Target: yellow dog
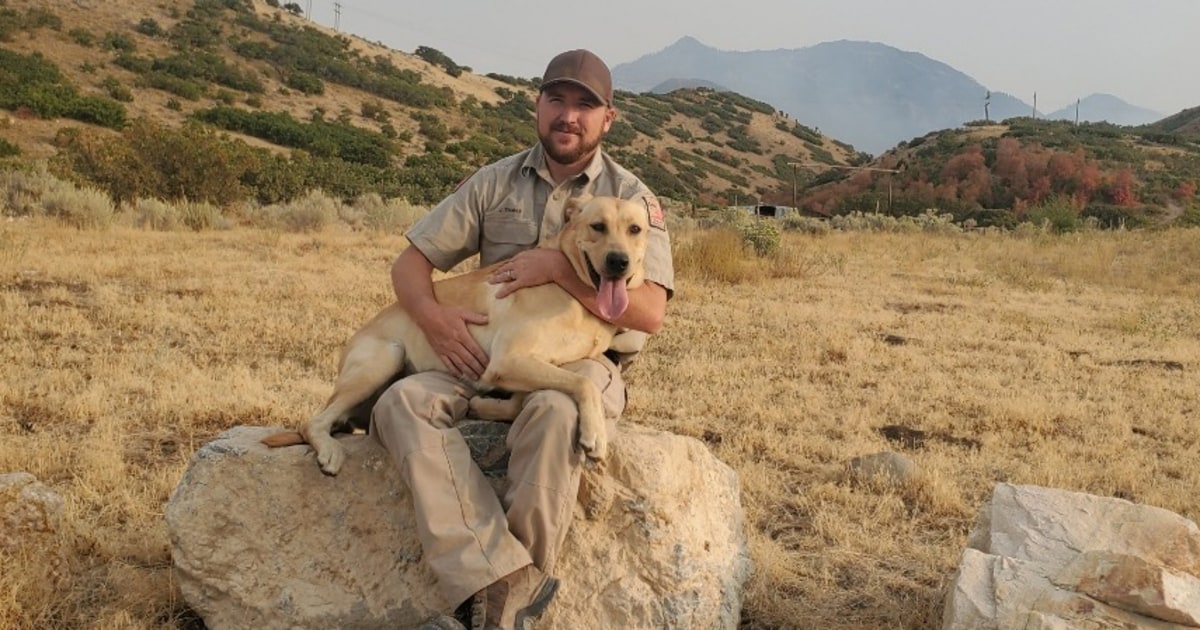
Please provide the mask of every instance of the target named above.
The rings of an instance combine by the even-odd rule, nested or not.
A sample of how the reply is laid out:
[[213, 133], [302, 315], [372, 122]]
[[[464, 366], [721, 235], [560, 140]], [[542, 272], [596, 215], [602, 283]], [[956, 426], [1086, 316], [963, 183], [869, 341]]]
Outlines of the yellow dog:
[[[628, 306], [627, 291], [644, 283], [643, 265], [649, 236], [648, 216], [644, 204], [610, 197], [569, 200], [565, 226], [559, 234], [543, 240], [541, 246], [562, 250], [581, 280], [596, 288], [598, 306], [605, 319], [596, 316], [555, 283], [524, 288], [500, 300], [495, 297], [499, 287], [488, 282], [489, 276], [499, 264], [436, 282], [433, 289], [439, 303], [488, 314], [488, 324], [469, 328], [490, 359], [479, 383], [482, 389], [500, 389], [515, 393], [511, 400], [475, 397], [470, 404], [475, 415], [488, 419], [512, 419], [521, 407], [524, 393], [546, 389], [559, 391], [573, 398], [579, 409], [578, 445], [592, 460], [606, 457], [608, 444], [600, 392], [591, 380], [559, 367], [570, 362], [599, 356], [608, 348], [618, 328], [608, 320], [616, 320]], [[277, 433], [262, 440], [271, 447], [308, 443], [315, 449], [321, 470], [335, 476], [345, 460], [345, 450], [331, 434], [353, 430], [363, 418], [362, 406], [370, 403], [398, 374], [447, 370], [416, 324], [397, 303], [383, 309], [350, 339], [342, 353], [335, 388], [324, 408], [296, 432]]]

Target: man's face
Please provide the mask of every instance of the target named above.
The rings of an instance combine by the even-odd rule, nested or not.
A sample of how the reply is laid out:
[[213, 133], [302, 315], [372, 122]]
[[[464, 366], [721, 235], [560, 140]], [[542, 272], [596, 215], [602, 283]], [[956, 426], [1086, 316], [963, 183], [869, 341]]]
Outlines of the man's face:
[[603, 137], [608, 131], [615, 116], [615, 110], [607, 106], [586, 89], [573, 84], [561, 83], [546, 88], [539, 94], [536, 104], [538, 136], [549, 158], [562, 165], [573, 165], [583, 160], [590, 159]]

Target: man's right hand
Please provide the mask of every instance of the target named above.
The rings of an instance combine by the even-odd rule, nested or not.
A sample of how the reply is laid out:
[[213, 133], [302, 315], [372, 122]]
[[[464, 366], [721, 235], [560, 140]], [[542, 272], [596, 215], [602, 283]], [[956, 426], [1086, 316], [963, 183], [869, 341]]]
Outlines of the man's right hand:
[[484, 325], [489, 321], [487, 315], [455, 307], [447, 307], [434, 302], [421, 307], [414, 315], [414, 319], [425, 335], [432, 348], [441, 359], [450, 373], [460, 378], [465, 377], [478, 380], [486, 368], [489, 357], [468, 330], [467, 324]]

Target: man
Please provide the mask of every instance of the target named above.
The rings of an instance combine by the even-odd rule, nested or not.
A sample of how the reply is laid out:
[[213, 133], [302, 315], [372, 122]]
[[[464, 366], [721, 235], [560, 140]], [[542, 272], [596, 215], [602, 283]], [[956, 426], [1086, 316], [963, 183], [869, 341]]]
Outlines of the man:
[[[629, 307], [614, 323], [626, 331], [617, 336], [611, 356], [562, 366], [592, 379], [602, 392], [610, 430], [625, 407], [625, 389], [618, 366], [639, 350], [647, 335], [659, 331], [674, 284], [670, 244], [660, 203], [643, 183], [604, 154], [599, 145], [615, 118], [610, 70], [597, 56], [582, 49], [559, 54], [548, 64], [536, 103], [538, 145], [480, 169], [406, 234], [411, 244], [394, 262], [391, 279], [399, 302], [418, 324], [451, 373], [431, 372], [410, 375], [389, 388], [374, 406], [371, 431], [389, 452], [410, 487], [424, 557], [436, 575], [446, 599], [473, 630], [518, 628], [547, 609], [559, 584], [551, 575], [576, 503], [583, 457], [574, 446], [578, 411], [573, 400], [556, 390], [531, 393], [507, 434], [509, 487], [501, 501], [479, 470], [455, 424], [465, 417], [473, 390], [465, 380], [481, 376], [489, 358], [469, 334], [467, 325], [487, 323], [486, 315], [440, 305], [433, 296], [432, 269], [447, 270], [478, 252], [482, 266], [506, 260], [490, 281], [503, 284], [498, 295], [554, 281], [599, 317], [594, 290], [580, 280], [561, 251], [534, 248], [542, 235], [554, 234], [563, 226], [565, 201], [576, 195], [608, 195], [644, 202], [652, 226], [645, 263], [646, 284], [629, 293]], [[443, 614], [423, 628], [464, 628], [459, 621]]]

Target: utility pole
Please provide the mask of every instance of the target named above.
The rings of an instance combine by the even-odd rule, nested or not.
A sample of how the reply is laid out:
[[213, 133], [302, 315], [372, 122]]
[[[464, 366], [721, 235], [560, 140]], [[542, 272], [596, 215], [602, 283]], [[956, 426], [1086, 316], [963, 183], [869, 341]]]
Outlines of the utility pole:
[[1037, 116], [1037, 95], [1036, 90], [1033, 94], [1033, 107], [1031, 116], [1035, 121]]
[[985, 97], [984, 107], [985, 113], [985, 122], [990, 123], [989, 107], [990, 105], [990, 90], [987, 90]]
[[797, 168], [799, 164], [795, 162], [790, 162], [793, 171], [793, 175], [792, 208], [794, 212], [798, 208], [797, 203]]
[[1078, 127], [1079, 123], [1079, 118], [1080, 100], [1082, 99], [1077, 98], [1077, 101], [1075, 111], [1075, 126]]
[[342, 6], [340, 2], [334, 2], [335, 12], [335, 32], [339, 31], [341, 8]]
[[312, 12], [312, 0], [307, 0], [306, 6], [306, 10], [305, 15], [307, 20], [310, 21], [313, 19], [311, 18]]

